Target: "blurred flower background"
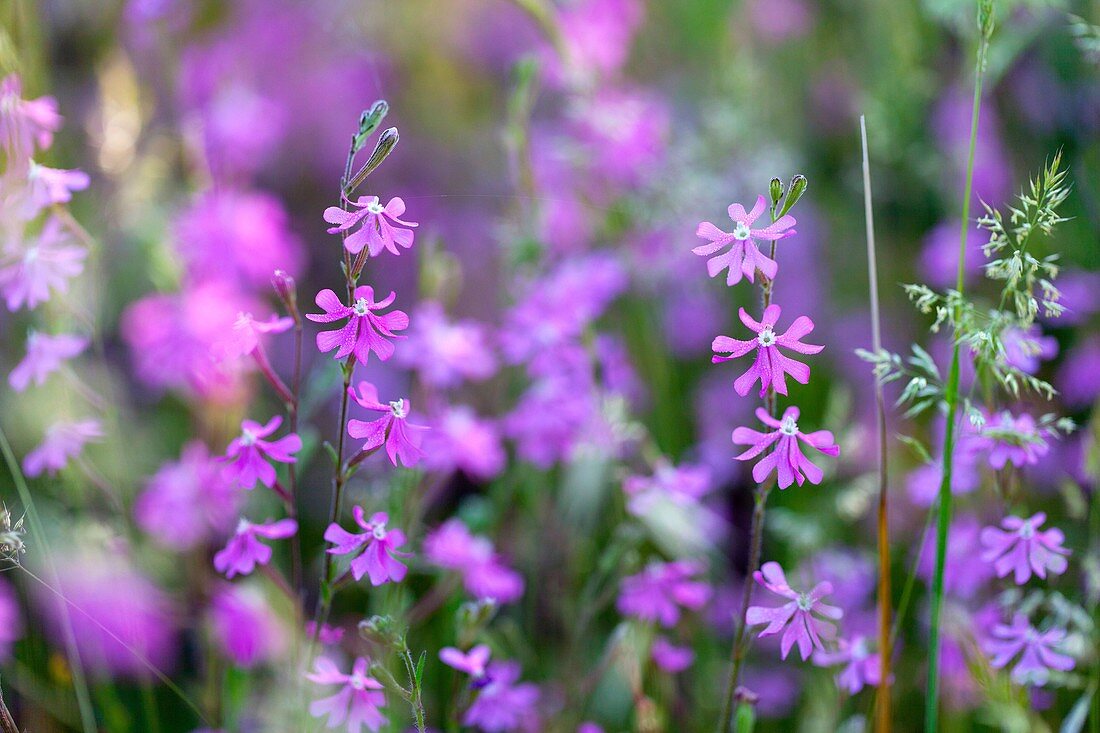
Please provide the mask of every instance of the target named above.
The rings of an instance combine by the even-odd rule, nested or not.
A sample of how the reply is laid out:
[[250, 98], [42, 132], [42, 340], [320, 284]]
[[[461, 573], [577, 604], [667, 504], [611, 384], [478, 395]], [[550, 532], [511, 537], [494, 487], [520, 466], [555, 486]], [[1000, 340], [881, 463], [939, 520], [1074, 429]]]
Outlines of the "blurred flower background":
[[[832, 431], [808, 456], [825, 475], [770, 494], [758, 603], [828, 584], [830, 598], [797, 614], [844, 609], [838, 635], [816, 650], [765, 635], [750, 646], [742, 678], [759, 731], [861, 731], [871, 720], [881, 662], [875, 654], [877, 456], [874, 375], [854, 350], [872, 348], [858, 117], [867, 116], [885, 348], [903, 353], [916, 341], [946, 375], [952, 344], [909, 304], [900, 284], [955, 285], [978, 32], [972, 0], [326, 0], [8, 0], [0, 6], [0, 71], [2, 344], [5, 530], [26, 513], [34, 525], [2, 542], [10, 567], [0, 578], [0, 683], [15, 720], [28, 731], [263, 731], [415, 729], [417, 706], [436, 731], [711, 731], [718, 719], [744, 584], [755, 479], [730, 431], [757, 427], [755, 387], [742, 399], [732, 385], [749, 364], [711, 365], [713, 337], [750, 338], [737, 308], [761, 317], [756, 291], [731, 270], [709, 278], [695, 227], [708, 220], [724, 231], [731, 201], [750, 209], [773, 177], [807, 176], [794, 235], [778, 241], [772, 298], [783, 307], [777, 332], [810, 315], [813, 380], [786, 380], [802, 429]], [[1059, 151], [1071, 187], [1055, 235], [1034, 237], [1036, 256], [1059, 255], [1062, 314], [1005, 337], [1005, 360], [1057, 388], [1052, 406], [1030, 396], [990, 411], [987, 421], [1027, 440], [964, 432], [956, 449], [941, 662], [944, 730], [1100, 730], [1100, 512], [1092, 498], [1100, 472], [1094, 406], [1100, 395], [1100, 5], [1089, 0], [998, 0], [977, 134], [971, 218], [1008, 205]], [[930, 513], [939, 485], [945, 419], [933, 409], [907, 418], [889, 411], [890, 527], [897, 646], [891, 666], [895, 730], [921, 730], [934, 556]], [[375, 99], [386, 99], [398, 146], [337, 216], [349, 144]], [[335, 311], [382, 334], [349, 363], [331, 324]], [[988, 234], [972, 228], [965, 277], [976, 298], [997, 299], [982, 273]], [[326, 231], [352, 211], [379, 239], [346, 242]], [[1019, 532], [1048, 542], [1041, 561], [1009, 558]], [[345, 296], [342, 269], [356, 258], [371, 292]], [[1054, 438], [1043, 413], [1071, 417], [1078, 429]], [[984, 386], [964, 358], [963, 391]], [[1057, 619], [1036, 631], [1020, 608]]]

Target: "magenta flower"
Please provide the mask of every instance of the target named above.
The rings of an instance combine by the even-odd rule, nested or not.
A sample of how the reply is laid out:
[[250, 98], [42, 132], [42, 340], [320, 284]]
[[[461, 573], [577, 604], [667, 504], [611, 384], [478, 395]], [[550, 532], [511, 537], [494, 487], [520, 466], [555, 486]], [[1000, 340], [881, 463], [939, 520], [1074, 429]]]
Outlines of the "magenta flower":
[[427, 469], [449, 473], [459, 469], [470, 477], [484, 481], [494, 478], [502, 472], [507, 462], [507, 456], [503, 446], [499, 428], [493, 421], [480, 418], [469, 406], [457, 405], [447, 409], [443, 414], [433, 418], [431, 430], [424, 434], [424, 457]]
[[642, 572], [623, 579], [617, 603], [619, 613], [636, 617], [645, 621], [656, 621], [666, 627], [673, 627], [680, 618], [682, 608], [698, 611], [710, 599], [711, 589], [705, 582], [694, 579], [704, 571], [699, 563], [691, 561], [678, 561], [669, 563], [651, 562]]
[[814, 484], [820, 484], [824, 473], [802, 453], [799, 440], [826, 455], [838, 456], [839, 450], [830, 431], [822, 430], [807, 434], [800, 431], [797, 421], [801, 413], [797, 407], [791, 406], [786, 409], [780, 422], [758, 407], [755, 414], [760, 421], [776, 430], [764, 433], [745, 427], [738, 427], [732, 434], [733, 443], [752, 447], [734, 458], [744, 461], [753, 459], [774, 444], [774, 449], [754, 466], [752, 474], [754, 481], [761, 484], [773, 470], [777, 471], [779, 489], [785, 489], [796, 481], [800, 487], [807, 479]]
[[63, 334], [52, 336], [31, 331], [28, 335], [26, 355], [10, 373], [8, 379], [10, 385], [17, 392], [22, 392], [33, 382], [39, 386], [43, 385], [49, 375], [58, 369], [65, 360], [75, 357], [85, 349], [89, 339], [79, 336]]
[[778, 350], [780, 346], [802, 354], [816, 354], [823, 350], [823, 346], [802, 343], [801, 339], [813, 330], [814, 324], [807, 316], [800, 316], [782, 335], [777, 335], [773, 329], [781, 313], [781, 308], [773, 303], [765, 310], [762, 322], [758, 323], [743, 308], [739, 309], [739, 316], [744, 325], [759, 335], [752, 341], [743, 341], [724, 336], [717, 336], [712, 343], [712, 348], [716, 353], [729, 353], [729, 356], [712, 356], [712, 363], [726, 362], [746, 354], [756, 348], [756, 357], [751, 367], [735, 381], [734, 386], [737, 393], [742, 396], [747, 395], [752, 385], [759, 379], [761, 385], [760, 396], [764, 396], [771, 385], [779, 395], [788, 395], [785, 377], [788, 373], [797, 382], [807, 385], [811, 371], [807, 365], [787, 357]]
[[185, 444], [178, 461], [166, 461], [150, 479], [134, 504], [134, 516], [139, 527], [161, 545], [180, 551], [188, 550], [208, 540], [220, 539], [231, 529], [238, 514], [238, 492], [223, 463], [211, 456], [206, 446], [198, 440]]
[[1001, 470], [1009, 461], [1017, 468], [1038, 463], [1039, 459], [1049, 453], [1049, 446], [1041, 431], [1037, 428], [1034, 418], [1025, 412], [1015, 417], [1006, 409], [993, 418], [982, 428], [980, 440], [985, 447], [989, 449], [988, 462], [993, 469]]
[[314, 701], [309, 708], [313, 717], [327, 716], [327, 728], [336, 728], [344, 724], [349, 733], [360, 733], [363, 726], [376, 733], [386, 721], [379, 709], [385, 706], [385, 696], [382, 684], [368, 674], [370, 663], [368, 658], [360, 657], [355, 660], [351, 674], [342, 674], [334, 663], [326, 658], [322, 657], [316, 660], [314, 672], [306, 675], [307, 679], [319, 685], [340, 685], [341, 689], [333, 696]]
[[13, 644], [23, 636], [24, 626], [18, 596], [13, 586], [6, 581], [0, 579], [0, 661], [5, 662], [11, 659]]
[[87, 252], [83, 247], [68, 246], [68, 239], [59, 220], [51, 216], [44, 225], [36, 241], [18, 250], [10, 247], [5, 250], [0, 269], [0, 289], [11, 312], [25, 306], [30, 310], [49, 299], [51, 288], [61, 294], [67, 292], [69, 279], [81, 273]]
[[455, 387], [465, 380], [479, 381], [491, 376], [497, 371], [497, 359], [489, 347], [487, 331], [483, 325], [470, 320], [450, 320], [439, 303], [429, 302], [420, 305], [415, 312], [406, 347], [398, 355], [399, 362], [416, 370], [426, 384], [442, 388]]
[[398, 245], [406, 249], [412, 246], [415, 233], [410, 230], [419, 224], [399, 218], [405, 213], [405, 204], [400, 197], [392, 198], [384, 208], [377, 196], [361, 196], [354, 202], [349, 202], [359, 211], [347, 211], [338, 207], [328, 207], [324, 213], [325, 222], [337, 225], [327, 230], [331, 234], [344, 232], [361, 223], [361, 227], [345, 238], [344, 245], [350, 253], [357, 254], [366, 246], [370, 256], [376, 257], [385, 249], [396, 255], [401, 254]]
[[222, 347], [224, 357], [231, 358], [253, 354], [257, 349], [261, 347], [262, 339], [266, 335], [286, 332], [293, 327], [294, 323], [293, 319], [289, 317], [280, 317], [273, 315], [264, 321], [256, 320], [250, 312], [240, 312], [233, 326], [232, 336]]
[[69, 203], [72, 197], [72, 192], [87, 189], [90, 180], [87, 174], [79, 170], [63, 170], [40, 165], [31, 160], [27, 170], [26, 188], [21, 194], [20, 214], [26, 219], [31, 219], [44, 209], [55, 204]]
[[0, 145], [10, 154], [18, 158], [30, 156], [36, 143], [40, 149], [47, 149], [52, 143], [53, 133], [60, 128], [62, 119], [58, 111], [56, 100], [51, 97], [43, 97], [32, 100], [22, 100], [21, 80], [17, 74], [10, 74], [0, 82]]
[[518, 662], [493, 662], [488, 666], [485, 683], [463, 717], [463, 725], [478, 728], [486, 733], [502, 733], [519, 730], [539, 730], [536, 707], [540, 694], [538, 687], [530, 683], [517, 684], [521, 670]]
[[467, 653], [453, 647], [445, 647], [440, 650], [439, 657], [446, 665], [469, 675], [476, 681], [485, 677], [487, 665], [491, 655], [491, 649], [486, 645], [482, 644], [474, 647]]
[[384, 404], [380, 402], [376, 387], [369, 382], [361, 381], [358, 386], [358, 393], [350, 386], [348, 392], [359, 405], [369, 410], [386, 413], [373, 421], [349, 420], [347, 427], [348, 434], [353, 438], [365, 440], [361, 450], [366, 451], [375, 449], [384, 444], [391, 463], [396, 467], [399, 462], [406, 467], [415, 466], [424, 453], [420, 450], [420, 431], [426, 429], [421, 426], [409, 424], [407, 420], [410, 409], [410, 402], [404, 398]]
[[243, 518], [239, 522], [235, 534], [229, 540], [225, 548], [214, 555], [213, 562], [215, 569], [230, 579], [237, 575], [249, 575], [257, 565], [266, 565], [272, 558], [272, 548], [260, 541], [260, 537], [271, 539], [284, 539], [293, 536], [298, 530], [297, 522], [291, 518], [262, 524], [254, 524]]
[[362, 533], [352, 533], [345, 530], [336, 523], [329, 524], [323, 538], [336, 546], [326, 550], [330, 554], [346, 555], [357, 554], [350, 564], [350, 569], [355, 580], [359, 580], [367, 574], [373, 587], [390, 581], [399, 582], [406, 576], [407, 567], [397, 560], [397, 556], [410, 558], [411, 554], [402, 552], [397, 549], [406, 543], [406, 537], [401, 529], [387, 529], [388, 515], [383, 512], [375, 513], [367, 522], [362, 508], [356, 505], [353, 510], [354, 521], [366, 532]]
[[998, 577], [1004, 577], [1013, 571], [1015, 582], [1019, 585], [1026, 583], [1033, 573], [1044, 580], [1049, 572], [1055, 575], [1063, 574], [1069, 565], [1065, 558], [1072, 553], [1063, 547], [1064, 535], [1061, 530], [1054, 528], [1044, 531], [1037, 530], [1046, 520], [1046, 513], [1040, 512], [1025, 520], [1015, 516], [1008, 516], [1002, 520], [1001, 525], [1006, 531], [991, 526], [983, 528], [980, 538], [985, 550], [982, 555], [982, 561], [994, 563]]
[[1057, 651], [1057, 646], [1064, 641], [1067, 635], [1064, 629], [1054, 627], [1042, 633], [1031, 625], [1024, 614], [1016, 613], [1011, 625], [997, 624], [992, 627], [992, 637], [985, 645], [985, 651], [993, 656], [990, 663], [994, 668], [1003, 669], [1015, 658], [1020, 655], [1011, 673], [1012, 680], [1019, 684], [1041, 686], [1049, 682], [1050, 670], [1067, 671], [1073, 669], [1075, 662], [1073, 658]]
[[688, 646], [676, 646], [664, 636], [658, 636], [653, 642], [651, 649], [651, 656], [657, 666], [662, 670], [670, 674], [677, 674], [687, 669], [693, 664], [695, 657], [694, 651]]
[[871, 652], [866, 636], [858, 635], [850, 641], [840, 638], [837, 650], [829, 652], [818, 649], [813, 654], [813, 663], [820, 667], [830, 667], [844, 665], [844, 669], [840, 671], [837, 677], [838, 686], [853, 696], [866, 686], [876, 686], [881, 678], [881, 658], [879, 654]]
[[759, 632], [760, 637], [770, 636], [785, 631], [781, 640], [781, 655], [784, 660], [796, 642], [802, 659], [806, 660], [814, 649], [824, 650], [822, 639], [830, 640], [835, 637], [835, 626], [830, 622], [838, 620], [843, 616], [842, 609], [822, 603], [822, 598], [833, 591], [832, 584], [826, 581], [818, 584], [808, 593], [801, 593], [790, 588], [780, 564], [770, 561], [753, 574], [754, 580], [768, 590], [790, 601], [779, 607], [752, 606], [747, 610], [746, 623], [752, 626], [766, 624], [766, 628]]
[[395, 350], [389, 339], [405, 338], [394, 333], [408, 328], [409, 320], [407, 314], [398, 309], [382, 315], [374, 312], [390, 306], [397, 296], [392, 291], [383, 301], [374, 302], [374, 292], [371, 286], [359, 286], [354, 292], [354, 302], [352, 306], [345, 306], [331, 289], [324, 289], [317, 294], [315, 301], [325, 314], [307, 314], [307, 318], [315, 322], [328, 323], [348, 318], [347, 324], [336, 330], [318, 333], [316, 340], [320, 352], [327, 352], [338, 347], [335, 359], [341, 359], [353, 353], [360, 362], [367, 363], [371, 350], [383, 361], [389, 360]]
[[286, 650], [288, 634], [280, 618], [257, 587], [246, 585], [234, 585], [221, 583], [211, 599], [210, 620], [215, 638], [228, 658], [237, 666], [248, 668], [277, 659]]
[[466, 591], [477, 599], [492, 599], [501, 604], [513, 603], [522, 596], [524, 589], [524, 579], [518, 573], [504, 565], [488, 538], [472, 535], [460, 519], [452, 518], [426, 536], [423, 545], [424, 556], [431, 563], [439, 567], [458, 571], [462, 576]]
[[223, 460], [230, 461], [229, 472], [238, 485], [246, 489], [253, 489], [258, 481], [270, 488], [276, 483], [276, 471], [268, 460], [283, 463], [296, 463], [296, 458], [292, 455], [302, 448], [301, 438], [296, 434], [292, 433], [273, 441], [263, 440], [278, 429], [282, 422], [282, 416], [275, 416], [264, 425], [251, 420], [244, 420], [241, 424], [242, 434], [230, 442]]
[[44, 473], [53, 477], [68, 464], [69, 460], [80, 454], [85, 444], [98, 441], [104, 434], [99, 422], [93, 418], [74, 422], [61, 422], [50, 425], [47, 429], [42, 442], [25, 456], [23, 463], [24, 472], [29, 477], [36, 477]]
[[792, 216], [785, 215], [775, 222], [763, 228], [752, 228], [753, 223], [766, 211], [767, 203], [764, 196], [759, 196], [753, 209], [748, 214], [740, 203], [733, 203], [728, 208], [728, 215], [734, 223], [733, 232], [726, 232], [709, 222], [701, 222], [696, 231], [697, 236], [709, 240], [710, 244], [698, 246], [691, 251], [699, 256], [711, 256], [728, 246], [729, 250], [708, 260], [707, 265], [710, 277], [714, 277], [728, 268], [727, 284], [732, 286], [740, 281], [743, 276], [753, 283], [757, 269], [768, 279], [776, 278], [777, 262], [761, 253], [755, 240], [774, 241], [793, 236], [796, 232], [793, 228], [796, 222]]
[[305, 633], [308, 638], [312, 638], [316, 635], [321, 644], [328, 646], [338, 644], [342, 639], [346, 629], [339, 627], [332, 627], [326, 624], [322, 624], [319, 632], [317, 632], [316, 622], [310, 621], [305, 624]]

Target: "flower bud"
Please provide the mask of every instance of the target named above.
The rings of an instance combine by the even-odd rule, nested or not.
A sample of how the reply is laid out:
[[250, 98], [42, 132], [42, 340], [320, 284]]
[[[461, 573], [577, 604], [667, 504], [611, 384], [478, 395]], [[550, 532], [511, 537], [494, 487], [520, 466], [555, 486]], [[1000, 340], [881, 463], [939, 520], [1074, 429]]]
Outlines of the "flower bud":
[[362, 621], [358, 625], [360, 636], [365, 639], [387, 649], [402, 650], [405, 646], [405, 636], [404, 631], [395, 619], [389, 616], [374, 615]]
[[781, 217], [789, 212], [806, 191], [808, 184], [807, 178], [800, 174], [793, 177], [789, 185], [787, 194], [781, 209], [777, 214], [777, 218]]
[[296, 284], [294, 278], [285, 271], [281, 269], [277, 269], [272, 276], [271, 282], [274, 290], [289, 314], [294, 318], [295, 322], [299, 321], [296, 297]]
[[364, 110], [361, 114], [359, 122], [359, 129], [353, 140], [353, 147], [356, 152], [361, 150], [369, 136], [377, 129], [388, 112], [388, 103], [384, 100], [376, 100], [368, 110]]
[[781, 181], [777, 176], [770, 181], [769, 191], [772, 210], [776, 209], [783, 195], [783, 185]]
[[456, 614], [457, 628], [457, 637], [464, 646], [472, 644], [485, 626], [489, 624], [500, 607], [494, 599], [481, 599], [476, 601], [463, 603], [459, 608]]

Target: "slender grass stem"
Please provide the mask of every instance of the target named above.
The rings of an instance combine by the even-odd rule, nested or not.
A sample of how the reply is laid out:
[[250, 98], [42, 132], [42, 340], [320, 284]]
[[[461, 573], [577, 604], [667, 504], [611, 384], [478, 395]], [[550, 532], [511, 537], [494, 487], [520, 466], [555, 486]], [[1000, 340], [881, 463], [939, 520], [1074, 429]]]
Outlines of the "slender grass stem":
[[[878, 586], [879, 652], [881, 663], [880, 679], [877, 690], [876, 717], [876, 730], [880, 733], [889, 733], [892, 725], [890, 687], [892, 654], [890, 631], [892, 610], [888, 516], [888, 476], [886, 410], [882, 381], [876, 377], [875, 394], [877, 421], [879, 489], [877, 519], [877, 529], [879, 560]], [[861, 115], [860, 120], [864, 198], [872, 330], [872, 348], [876, 354], [882, 349], [878, 290], [876, 254], [867, 134], [865, 117]]]
[[[952, 503], [951, 487], [958, 415], [960, 368], [960, 342], [954, 339], [950, 369], [945, 391], [946, 417], [942, 480], [939, 489], [935, 564], [932, 588], [927, 687], [925, 704], [925, 731], [935, 733], [938, 729], [939, 687], [939, 670], [944, 582], [948, 534], [951, 517]], [[987, 48], [992, 27], [990, 22], [980, 22], [982, 28], [977, 55], [971, 124], [962, 208], [962, 220], [956, 282], [956, 289], [960, 296], [964, 292], [966, 250], [969, 228], [974, 164]], [[983, 6], [983, 12], [991, 12]]]

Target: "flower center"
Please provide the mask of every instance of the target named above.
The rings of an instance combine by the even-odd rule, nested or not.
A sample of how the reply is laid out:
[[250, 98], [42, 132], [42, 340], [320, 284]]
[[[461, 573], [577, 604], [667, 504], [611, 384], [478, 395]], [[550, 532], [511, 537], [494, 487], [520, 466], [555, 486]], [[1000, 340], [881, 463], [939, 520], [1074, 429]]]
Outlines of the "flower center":
[[776, 336], [770, 327], [765, 327], [759, 334], [757, 339], [760, 345], [764, 347], [768, 347], [774, 345], [776, 342]]
[[385, 523], [377, 523], [372, 526], [371, 533], [375, 540], [384, 540], [387, 535], [386, 527]]
[[384, 212], [384, 207], [377, 201], [367, 204], [367, 211], [372, 214], [376, 215], [380, 214]]
[[257, 440], [257, 436], [252, 432], [246, 429], [241, 432], [242, 434], [240, 440], [242, 445], [248, 447], [253, 446]]
[[403, 419], [408, 415], [405, 407], [404, 400], [396, 400], [389, 403], [391, 411], [394, 417], [398, 419]]
[[361, 317], [366, 315], [370, 309], [366, 298], [360, 298], [355, 301], [353, 308], [356, 315]]
[[795, 436], [798, 431], [798, 426], [793, 417], [788, 416], [783, 418], [780, 428], [780, 431], [784, 434], [790, 436]]
[[1021, 538], [1026, 540], [1031, 539], [1035, 536], [1035, 530], [1030, 521], [1025, 521], [1019, 531], [1019, 535]]
[[807, 612], [812, 611], [813, 603], [807, 594], [801, 592], [797, 600], [797, 604], [800, 610]]
[[732, 233], [735, 239], [742, 241], [749, 239], [751, 232], [749, 226], [743, 222], [736, 222], [734, 229]]
[[29, 247], [25, 253], [24, 258], [24, 264], [29, 265], [34, 264], [37, 260], [39, 256], [39, 251], [37, 247]]
[[358, 674], [352, 674], [349, 680], [349, 684], [354, 690], [361, 691], [366, 689], [366, 682], [362, 675]]
[[237, 534], [241, 534], [245, 533], [249, 530], [252, 525], [246, 518], [240, 518], [236, 531]]

